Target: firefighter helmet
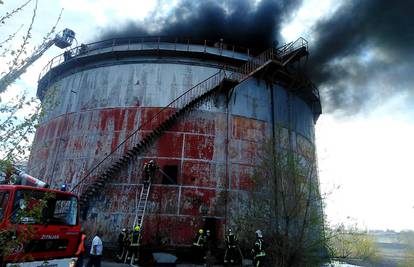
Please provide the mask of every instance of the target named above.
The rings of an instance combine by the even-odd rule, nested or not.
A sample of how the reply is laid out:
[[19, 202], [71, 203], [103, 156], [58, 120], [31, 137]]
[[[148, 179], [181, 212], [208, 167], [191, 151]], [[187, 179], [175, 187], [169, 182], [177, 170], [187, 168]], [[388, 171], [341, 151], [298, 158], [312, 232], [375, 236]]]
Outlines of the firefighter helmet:
[[204, 230], [203, 232], [203, 229], [199, 229], [198, 232], [199, 234], [203, 234]]
[[135, 226], [134, 231], [140, 231], [140, 226], [136, 225], [138, 226]]
[[126, 232], [126, 228], [124, 228], [123, 227], [122, 232]]
[[263, 238], [262, 231], [260, 230], [258, 230], [254, 233], [256, 233], [256, 237], [259, 238]]

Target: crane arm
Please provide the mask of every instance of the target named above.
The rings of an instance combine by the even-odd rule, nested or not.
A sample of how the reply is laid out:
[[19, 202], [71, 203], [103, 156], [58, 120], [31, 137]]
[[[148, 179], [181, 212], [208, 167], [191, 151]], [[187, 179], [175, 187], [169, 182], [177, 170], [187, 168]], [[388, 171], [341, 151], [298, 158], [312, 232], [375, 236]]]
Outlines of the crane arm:
[[13, 170], [15, 175], [19, 177], [21, 180], [21, 184], [28, 185], [32, 186], [45, 188], [49, 187], [49, 185], [41, 180], [30, 175], [14, 166], [13, 165]]
[[21, 76], [25, 72], [27, 68], [31, 65], [38, 59], [51, 47], [55, 45], [62, 49], [66, 48], [72, 45], [72, 43], [75, 38], [75, 32], [72, 30], [67, 28], [62, 31], [62, 34], [58, 34], [52, 39], [44, 43], [36, 49], [31, 56], [27, 58], [23, 64], [15, 68], [12, 67], [10, 71], [0, 78], [0, 93], [4, 92], [8, 86]]

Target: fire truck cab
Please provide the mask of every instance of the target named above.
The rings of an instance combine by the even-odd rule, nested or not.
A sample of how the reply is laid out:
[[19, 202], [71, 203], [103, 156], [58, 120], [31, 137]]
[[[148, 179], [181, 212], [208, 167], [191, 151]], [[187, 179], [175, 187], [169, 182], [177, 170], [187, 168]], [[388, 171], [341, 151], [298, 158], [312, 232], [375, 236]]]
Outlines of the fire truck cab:
[[[79, 218], [79, 211], [78, 198], [75, 194], [47, 188], [42, 188], [24, 185], [0, 185], [0, 222], [1, 242], [6, 245], [6, 251], [1, 251], [2, 259], [0, 267], [14, 265], [35, 267], [40, 266], [63, 266], [68, 267], [70, 262], [74, 260], [75, 253], [80, 241], [80, 234], [81, 228]], [[30, 212], [37, 208], [37, 212]], [[19, 242], [22, 238], [25, 242]], [[14, 244], [9, 246], [6, 244]]]

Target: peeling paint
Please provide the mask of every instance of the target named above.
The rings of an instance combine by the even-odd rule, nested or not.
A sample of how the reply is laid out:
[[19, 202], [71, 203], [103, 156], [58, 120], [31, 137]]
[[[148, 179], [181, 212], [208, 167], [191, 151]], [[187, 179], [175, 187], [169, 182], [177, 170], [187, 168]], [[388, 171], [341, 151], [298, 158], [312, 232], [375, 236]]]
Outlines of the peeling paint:
[[[181, 119], [160, 137], [147, 152], [135, 158], [128, 167], [110, 181], [103, 191], [98, 194], [91, 200], [86, 229], [91, 232], [99, 228], [104, 229], [104, 242], [115, 242], [120, 228], [132, 226], [135, 215], [136, 195], [141, 190], [143, 162], [154, 158], [162, 170], [167, 165], [178, 166], [177, 185], [163, 185], [160, 172], [156, 175], [148, 203], [148, 212], [144, 224], [144, 245], [186, 246], [192, 243], [196, 229], [204, 226], [207, 218], [217, 220], [217, 239], [222, 242], [226, 223], [234, 223], [235, 216], [246, 215], [250, 212], [249, 194], [259, 185], [252, 178], [258, 158], [258, 148], [263, 140], [271, 136], [272, 123], [280, 126], [282, 140], [280, 146], [285, 147], [292, 142], [300, 154], [310, 159], [314, 152], [312, 112], [303, 106], [303, 101], [297, 99], [290, 104], [283, 99], [285, 89], [277, 87], [276, 109], [272, 111], [269, 90], [264, 83], [252, 78], [235, 88], [228, 105], [223, 101], [214, 101], [204, 104]], [[151, 120], [161, 109], [192, 86], [210, 76], [218, 70], [204, 65], [201, 59], [199, 64], [146, 63], [114, 64], [83, 70], [61, 78], [56, 88], [59, 101], [55, 107], [47, 112], [45, 119], [37, 130], [28, 166], [33, 175], [46, 178], [55, 187], [64, 182], [74, 186], [91, 168], [112, 151], [129, 135], [138, 129], [138, 134], [123, 144], [123, 154], [176, 110], [168, 107], [156, 120]], [[293, 111], [295, 123], [287, 121], [289, 109]], [[271, 112], [275, 112], [276, 123], [270, 121]], [[288, 127], [292, 132], [293, 141], [289, 140]], [[154, 55], [153, 60], [160, 59]]]

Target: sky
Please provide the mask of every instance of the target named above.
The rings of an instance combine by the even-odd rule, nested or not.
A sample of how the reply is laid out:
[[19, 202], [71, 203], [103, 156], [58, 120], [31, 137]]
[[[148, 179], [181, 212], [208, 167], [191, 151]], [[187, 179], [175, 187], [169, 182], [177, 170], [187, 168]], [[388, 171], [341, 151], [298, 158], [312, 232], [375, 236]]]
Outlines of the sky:
[[[320, 84], [323, 112], [316, 125], [316, 138], [321, 189], [325, 198], [327, 221], [332, 224], [357, 222], [360, 227], [371, 229], [414, 229], [414, 206], [412, 158], [414, 129], [414, 112], [412, 106], [413, 79], [410, 75], [410, 65], [403, 59], [413, 57], [398, 42], [403, 42], [404, 33], [398, 33], [400, 24], [392, 25], [385, 19], [370, 18], [363, 10], [373, 10], [377, 6], [370, 6], [374, 1], [363, 1], [362, 6], [353, 5], [362, 1], [298, 0], [286, 7], [290, 11], [285, 14], [279, 10], [274, 11], [279, 17], [273, 21], [277, 26], [265, 29], [278, 32], [278, 43], [290, 42], [301, 36], [309, 41], [311, 62], [314, 54], [313, 73]], [[64, 9], [58, 28], [68, 27], [76, 31], [78, 41], [88, 43], [125, 25], [146, 25], [154, 31], [166, 30], [172, 33], [186, 26], [176, 22], [178, 10], [183, 10], [183, 3], [191, 6], [190, 0], [125, 0], [121, 1], [103, 0], [39, 0], [38, 15], [33, 34], [33, 41], [37, 43], [55, 22], [61, 9]], [[63, 52], [54, 46], [26, 72], [2, 97], [3, 101], [24, 89], [34, 96], [37, 86], [37, 79], [41, 70], [52, 57]], [[32, 2], [24, 11], [9, 21], [6, 28], [0, 27], [0, 40], [9, 34], [8, 30], [18, 28], [31, 14]], [[258, 6], [258, 12], [246, 18], [268, 20], [267, 8], [261, 8], [261, 0], [255, 0], [253, 6]], [[24, 2], [20, 0], [6, 1], [4, 5], [0, 5], [0, 15]], [[390, 10], [383, 18], [393, 18], [397, 11]], [[336, 35], [335, 29], [340, 29], [349, 35]], [[382, 5], [385, 1], [377, 1], [378, 8], [387, 11]], [[182, 12], [183, 16], [196, 16], [191, 13]], [[350, 13], [356, 13], [355, 17], [350, 17]], [[238, 19], [230, 16], [229, 21]], [[0, 72], [5, 65], [0, 64]], [[395, 31], [399, 36], [392, 36]]]

